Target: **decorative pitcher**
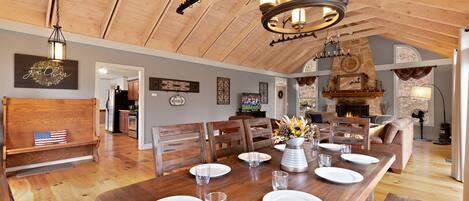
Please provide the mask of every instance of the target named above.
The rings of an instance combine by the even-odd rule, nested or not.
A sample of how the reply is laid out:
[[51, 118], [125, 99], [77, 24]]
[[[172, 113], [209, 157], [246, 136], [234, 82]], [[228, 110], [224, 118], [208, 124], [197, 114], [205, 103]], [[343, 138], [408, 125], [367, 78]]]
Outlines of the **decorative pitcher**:
[[285, 150], [284, 150], [281, 162], [281, 169], [288, 172], [304, 172], [308, 171], [308, 165], [305, 153], [303, 149], [303, 144], [305, 140], [305, 138], [294, 138], [287, 141]]

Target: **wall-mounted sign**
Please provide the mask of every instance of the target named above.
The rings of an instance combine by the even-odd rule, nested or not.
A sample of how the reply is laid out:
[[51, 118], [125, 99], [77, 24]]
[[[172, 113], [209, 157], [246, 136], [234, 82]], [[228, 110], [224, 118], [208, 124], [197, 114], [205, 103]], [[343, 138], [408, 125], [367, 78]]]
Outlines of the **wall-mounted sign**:
[[268, 83], [266, 82], [259, 82], [259, 92], [261, 96], [260, 101], [261, 104], [268, 104]]
[[150, 77], [149, 79], [150, 83], [149, 90], [152, 91], [165, 91], [184, 92], [199, 93], [199, 82], [180, 80], [162, 78], [158, 78]]
[[217, 78], [217, 104], [220, 105], [229, 105], [230, 103], [230, 78], [218, 77]]
[[62, 89], [78, 89], [78, 61], [68, 60], [61, 62], [50, 61], [45, 57], [20, 54], [14, 54], [14, 60], [15, 64], [14, 69], [14, 88], [39, 88]]
[[169, 101], [171, 106], [182, 106], [184, 105], [186, 101], [184, 97], [178, 94], [175, 95], [171, 97], [170, 97]]

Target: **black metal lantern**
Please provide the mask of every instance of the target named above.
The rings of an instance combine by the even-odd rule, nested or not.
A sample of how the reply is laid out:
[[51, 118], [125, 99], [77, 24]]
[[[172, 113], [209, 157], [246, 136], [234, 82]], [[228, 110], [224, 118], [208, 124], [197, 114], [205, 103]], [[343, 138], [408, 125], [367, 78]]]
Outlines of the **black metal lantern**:
[[56, 23], [53, 27], [53, 31], [50, 36], [48, 40], [49, 50], [48, 56], [49, 60], [58, 61], [64, 61], [66, 58], [66, 41], [61, 30], [62, 27], [59, 25], [60, 21], [59, 8], [59, 0], [56, 0], [56, 8], [57, 19]]

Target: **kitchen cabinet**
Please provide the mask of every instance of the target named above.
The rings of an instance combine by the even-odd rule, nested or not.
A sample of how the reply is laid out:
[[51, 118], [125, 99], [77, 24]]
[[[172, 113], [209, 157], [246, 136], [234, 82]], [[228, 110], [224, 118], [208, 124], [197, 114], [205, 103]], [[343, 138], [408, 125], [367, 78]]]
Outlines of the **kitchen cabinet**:
[[139, 81], [138, 79], [136, 80], [128, 80], [128, 100], [130, 100], [137, 101], [139, 98]]
[[121, 133], [128, 133], [128, 125], [129, 111], [125, 110], [120, 110], [119, 113], [119, 129]]

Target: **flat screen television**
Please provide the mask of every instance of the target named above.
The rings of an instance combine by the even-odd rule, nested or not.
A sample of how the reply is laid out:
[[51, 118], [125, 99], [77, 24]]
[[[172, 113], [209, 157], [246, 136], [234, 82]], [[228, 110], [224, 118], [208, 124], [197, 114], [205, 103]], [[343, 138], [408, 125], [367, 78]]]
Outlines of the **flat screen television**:
[[241, 111], [244, 112], [256, 111], [260, 111], [261, 109], [260, 99], [261, 97], [259, 93], [242, 93], [241, 98]]

